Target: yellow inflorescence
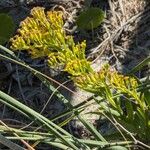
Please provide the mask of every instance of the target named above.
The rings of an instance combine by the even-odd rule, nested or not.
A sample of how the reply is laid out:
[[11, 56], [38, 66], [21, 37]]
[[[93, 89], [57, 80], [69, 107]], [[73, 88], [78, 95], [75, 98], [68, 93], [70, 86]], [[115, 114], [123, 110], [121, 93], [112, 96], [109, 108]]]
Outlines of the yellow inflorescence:
[[83, 59], [76, 59], [74, 60], [70, 60], [70, 62], [66, 64], [65, 71], [66, 71], [72, 75], [73, 76], [78, 76], [85, 75], [93, 71], [91, 67], [89, 62], [87, 60]]
[[138, 83], [136, 79], [133, 77], [126, 76], [119, 74], [115, 71], [116, 72], [113, 72], [111, 76], [110, 81], [112, 87], [116, 88], [122, 92], [126, 93], [127, 90], [130, 90], [131, 92], [135, 90], [136, 90], [137, 86], [138, 88]]
[[109, 77], [109, 73], [108, 69], [106, 72], [105, 68], [102, 68], [100, 72], [91, 72], [88, 74], [82, 75], [78, 77], [74, 78], [74, 82], [75, 82], [77, 86], [85, 90], [96, 94], [100, 94], [104, 92], [106, 86], [109, 86], [108, 81], [107, 81]]
[[[64, 22], [63, 21], [63, 16], [62, 12], [58, 11], [49, 11], [46, 13], [44, 12], [44, 8], [40, 7], [36, 7], [31, 10], [31, 16], [26, 18], [22, 23], [21, 22], [20, 28], [18, 31], [18, 35], [11, 39], [11, 44], [12, 42], [11, 48], [14, 50], [26, 50], [30, 53], [32, 58], [37, 58], [47, 56], [49, 65], [54, 68], [61, 66], [63, 66], [65, 71], [69, 72], [72, 76], [81, 74], [80, 70], [83, 74], [85, 70], [86, 74], [89, 70], [92, 70], [88, 61], [86, 60], [85, 55], [86, 42], [84, 41], [80, 44], [81, 43], [75, 44], [75, 43], [72, 36], [66, 35], [65, 31], [63, 29]], [[76, 64], [79, 65], [79, 68], [76, 67]], [[71, 66], [71, 62], [75, 62], [72, 64]]]
[[83, 59], [87, 61], [85, 57], [85, 50], [86, 44], [84, 40], [81, 44], [78, 44], [76, 45], [72, 42], [69, 43], [68, 41], [68, 46], [60, 51], [56, 53], [57, 52], [50, 53], [48, 56], [49, 59], [48, 59], [50, 66], [52, 66], [57, 67], [60, 63], [63, 64], [69, 63], [70, 61], [78, 59]]
[[46, 56], [52, 51], [57, 50], [57, 47], [61, 48], [64, 43], [65, 38], [64, 34], [65, 35], [63, 28], [63, 23], [62, 12], [51, 11], [46, 14], [45, 15], [44, 8], [40, 7], [36, 7], [31, 10], [31, 16], [26, 18], [25, 20], [21, 22], [20, 27], [20, 28], [18, 31], [18, 35], [11, 39], [12, 44], [11, 47], [14, 50], [26, 50], [31, 54], [32, 58], [36, 58]]
[[53, 11], [48, 11], [46, 14], [43, 7], [36, 7], [31, 10], [31, 16], [26, 18], [21, 24], [18, 33], [15, 37], [11, 39], [11, 44], [12, 42], [11, 48], [14, 50], [27, 50], [31, 54], [32, 58], [45, 57], [45, 55], [48, 59], [49, 66], [56, 68], [62, 66], [63, 70], [69, 73], [72, 77], [77, 86], [85, 90], [95, 93], [104, 94], [108, 93], [108, 87], [114, 91], [126, 93], [135, 97], [137, 97], [136, 93], [137, 93], [135, 89], [137, 88], [138, 84], [135, 78], [121, 75], [115, 71], [111, 71], [108, 65], [103, 67], [100, 72], [94, 72], [91, 66], [89, 61], [85, 58], [85, 54], [86, 42], [84, 41], [80, 43], [76, 44], [75, 43], [72, 36], [67, 35], [63, 29], [64, 22], [63, 21], [63, 16], [62, 12], [58, 11], [59, 12]]
[[124, 93], [129, 94], [127, 95], [133, 96], [136, 92], [137, 94], [136, 90], [138, 86], [138, 84], [137, 80], [133, 77], [125, 76], [120, 74], [116, 71], [111, 71], [109, 67], [108, 66], [104, 66], [99, 72], [95, 72], [80, 76], [74, 79], [75, 82], [77, 86], [83, 89], [93, 93], [101, 93], [105, 91], [107, 87], [112, 90], [117, 92]]

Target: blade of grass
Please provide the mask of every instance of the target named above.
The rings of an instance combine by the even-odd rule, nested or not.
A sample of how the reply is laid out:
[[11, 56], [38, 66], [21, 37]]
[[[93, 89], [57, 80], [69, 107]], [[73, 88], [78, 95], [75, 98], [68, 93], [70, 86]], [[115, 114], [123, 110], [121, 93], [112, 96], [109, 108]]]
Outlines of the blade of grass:
[[21, 103], [16, 100], [8, 95], [1, 91], [0, 92], [1, 102], [5, 101], [24, 112], [25, 113], [26, 113], [31, 116], [35, 118], [40, 122], [44, 124], [44, 125], [48, 127], [48, 128], [55, 136], [59, 138], [72, 148], [75, 149], [79, 150], [78, 149], [74, 144], [73, 144], [65, 139], [61, 134], [62, 133], [71, 137], [73, 136], [71, 135], [67, 132], [58, 126], [56, 125], [52, 122], [43, 116], [33, 110]]
[[[20, 139], [20, 141], [25, 147], [26, 145], [26, 148], [31, 150], [35, 150], [29, 143], [24, 140]], [[12, 132], [14, 136], [19, 137], [19, 135], [11, 130], [9, 127], [10, 126], [8, 126], [1, 120], [0, 119], [0, 124], [4, 125], [6, 128]]]
[[9, 126], [10, 130], [4, 126], [2, 125], [0, 125], [0, 132], [3, 133], [11, 133], [11, 131], [15, 131], [13, 132], [23, 135], [31, 135], [29, 134], [37, 136], [36, 135], [40, 136], [38, 135], [49, 137], [54, 136], [52, 134], [43, 132], [42, 130], [42, 132], [28, 131], [14, 128], [10, 127]]
[[0, 135], [0, 143], [6, 146], [7, 147], [8, 147], [13, 150], [25, 150], [25, 149], [18, 145], [12, 142], [8, 139], [6, 138], [1, 134]]
[[80, 116], [82, 115], [78, 116], [79, 119], [83, 124], [92, 134], [97, 140], [101, 140], [103, 142], [107, 142], [105, 138], [96, 130], [94, 126], [85, 119], [82, 117]]
[[25, 140], [34, 141], [38, 141], [42, 143], [48, 144], [55, 147], [60, 149], [63, 150], [67, 150], [68, 149], [69, 150], [71, 148], [67, 146], [62, 143], [54, 141], [55, 142], [51, 141], [51, 139], [47, 137], [40, 137], [42, 136], [38, 137], [26, 137], [24, 136], [19, 138], [10, 136], [7, 136], [8, 139], [13, 140]]
[[[61, 141], [57, 138], [54, 139], [53, 137], [54, 136], [48, 133], [44, 133], [43, 135], [43, 133], [28, 131], [30, 132], [24, 131], [19, 130], [21, 129], [14, 129], [14, 131], [20, 135], [19, 137], [7, 136], [8, 139], [15, 140], [21, 140], [21, 139], [33, 141], [40, 141], [38, 142], [53, 144], [58, 142], [60, 145], [60, 142], [63, 142]], [[100, 146], [103, 147], [111, 145], [113, 145], [111, 146], [115, 145], [115, 143], [102, 142], [102, 141], [91, 140], [79, 139], [80, 142], [85, 144], [91, 147], [96, 147]], [[116, 144], [121, 145], [126, 145], [133, 144], [133, 142], [131, 141], [127, 141], [123, 142], [117, 142]], [[67, 136], [65, 136], [65, 138], [73, 142], [75, 142], [74, 140]], [[4, 126], [3, 129], [6, 129], [7, 130]], [[52, 140], [52, 142], [51, 140], [51, 138], [53, 139]], [[50, 140], [51, 142], [50, 143], [49, 142]], [[9, 130], [8, 133], [10, 132]]]
[[130, 71], [129, 74], [132, 74], [138, 71], [144, 67], [145, 66], [149, 64], [150, 62], [150, 56], [148, 57], [141, 62]]
[[[82, 139], [79, 139], [80, 142], [85, 144], [91, 147], [91, 148], [94, 147], [100, 147], [104, 148], [105, 147], [109, 147], [113, 146], [118, 145], [126, 146], [132, 144], [130, 145], [136, 144], [132, 141], [126, 141], [110, 142], [111, 143], [94, 140]], [[34, 141], [39, 140], [41, 140], [41, 142], [49, 144], [47, 143], [56, 143], [63, 144], [59, 142], [62, 142], [58, 140], [60, 139], [57, 139], [53, 142], [51, 142], [47, 139], [49, 138], [43, 138], [42, 136], [40, 137], [35, 138], [37, 137], [21, 137], [21, 139]], [[10, 136], [7, 136], [8, 139], [15, 140], [19, 140], [19, 138]], [[74, 141], [68, 137], [65, 138], [73, 142], [76, 142]]]
[[[25, 113], [21, 110], [16, 107], [8, 102], [0, 98], [0, 102], [1, 102], [14, 110], [15, 110], [20, 113], [22, 114], [29, 119], [31, 119], [29, 115]], [[1, 98], [1, 94], [0, 96]]]
[[[51, 126], [46, 122], [39, 117], [38, 113], [37, 113], [32, 110], [33, 111], [28, 110], [31, 109], [26, 107], [28, 106], [25, 107], [26, 111], [24, 113], [23, 109], [22, 111], [18, 111], [24, 115], [26, 113], [29, 114], [30, 117], [28, 117], [32, 120], [34, 118], [35, 118], [45, 126], [49, 129], [50, 129], [53, 134], [53, 135], [57, 135], [58, 138], [62, 138], [61, 137], [64, 139], [65, 139], [60, 133], [59, 135], [59, 131], [58, 133], [56, 129], [55, 131], [55, 125], [53, 126]], [[0, 98], [0, 102], [4, 103], [6, 105], [10, 106], [10, 107], [15, 109], [13, 110], [20, 110], [18, 109], [19, 107], [17, 109], [17, 106], [15, 106], [12, 104], [5, 102], [5, 100], [1, 99]], [[63, 131], [63, 129], [60, 130]], [[21, 107], [19, 108], [22, 109]], [[67, 133], [66, 130], [65, 132]], [[68, 134], [70, 135], [69, 132]], [[0, 93], [1, 95], [1, 91]]]
[[[46, 81], [47, 77], [48, 76], [44, 75], [36, 70], [27, 65], [25, 65], [25, 63], [20, 62], [20, 60], [17, 61], [1, 54], [0, 53], [0, 57], [5, 58], [3, 59], [7, 59], [9, 60], [25, 67], [28, 69], [42, 81], [44, 81], [43, 83], [47, 84], [45, 85], [48, 86], [50, 85], [51, 89], [52, 87], [54, 92], [54, 89], [56, 92], [56, 89], [52, 86], [51, 85], [47, 79]], [[66, 98], [62, 95], [60, 95], [60, 93], [56, 94], [56, 95], [60, 97], [61, 96], [61, 100], [62, 99], [66, 101], [65, 103], [66, 103], [69, 108], [73, 108], [73, 107]], [[2, 46], [0, 46], [1, 50], [2, 48], [3, 50], [11, 55], [16, 58], [16, 55], [15, 57], [13, 52], [8, 49]], [[98, 132], [98, 130], [96, 133], [96, 130], [93, 130], [92, 126], [86, 125], [85, 127], [91, 128], [91, 132], [92, 131], [94, 135], [98, 135], [98, 133], [100, 138], [101, 136]], [[79, 114], [79, 112], [77, 116], [79, 120], [84, 124], [85, 124], [87, 123], [82, 120], [82, 119], [80, 120]]]
[[75, 112], [73, 111], [80, 111], [88, 106], [92, 104], [93, 103], [89, 104], [86, 103], [90, 102], [93, 98], [93, 96], [91, 96], [91, 97], [80, 103], [74, 106], [73, 107], [73, 108], [66, 110], [63, 112], [60, 113], [62, 114], [59, 114], [53, 118], [52, 117], [52, 121], [55, 121], [63, 117], [70, 115], [73, 115], [71, 114]]

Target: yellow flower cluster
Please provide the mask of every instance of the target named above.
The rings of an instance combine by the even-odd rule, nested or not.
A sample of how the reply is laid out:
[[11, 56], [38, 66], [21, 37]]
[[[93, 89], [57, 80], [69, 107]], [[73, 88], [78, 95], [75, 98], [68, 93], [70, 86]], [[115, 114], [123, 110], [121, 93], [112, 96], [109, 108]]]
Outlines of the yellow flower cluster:
[[92, 70], [90, 66], [90, 63], [86, 60], [85, 55], [86, 42], [84, 41], [80, 44], [81, 43], [75, 44], [75, 43], [72, 36], [66, 35], [65, 31], [63, 29], [64, 22], [63, 21], [63, 16], [62, 12], [58, 11], [49, 11], [46, 13], [44, 12], [44, 8], [40, 7], [36, 7], [31, 10], [31, 16], [26, 18], [21, 24], [17, 35], [13, 38], [11, 40], [12, 46], [11, 44], [11, 49], [16, 50], [26, 50], [30, 53], [32, 58], [37, 58], [46, 56], [47, 58], [48, 56], [48, 62], [50, 66], [55, 68], [61, 66], [63, 66], [65, 71], [69, 73], [73, 76], [79, 75], [84, 72], [87, 73]]
[[11, 48], [14, 50], [26, 50], [31, 54], [32, 58], [36, 58], [46, 56], [52, 51], [53, 51], [59, 47], [59, 48], [62, 47], [62, 44], [64, 41], [65, 34], [63, 30], [63, 24], [62, 13], [60, 12], [52, 11], [45, 14], [44, 9], [45, 8], [40, 7], [36, 7], [31, 10], [31, 16], [26, 18], [25, 20], [21, 22], [20, 27], [20, 28], [18, 31], [18, 35], [11, 39], [12, 44]]
[[[31, 16], [26, 18], [21, 24], [18, 31], [18, 35], [11, 39], [11, 44], [12, 42], [11, 48], [14, 50], [27, 50], [31, 54], [32, 58], [45, 57], [45, 55], [48, 59], [49, 66], [56, 68], [62, 66], [63, 70], [71, 74], [72, 78], [78, 87], [88, 91], [102, 95], [110, 94], [111, 93], [109, 89], [111, 89], [116, 92], [127, 93], [131, 96], [138, 97], [135, 95], [138, 84], [134, 77], [127, 77], [119, 74], [115, 71], [111, 71], [108, 65], [103, 67], [100, 72], [94, 72], [91, 66], [89, 61], [85, 58], [85, 54], [86, 42], [84, 41], [80, 43], [75, 44], [73, 37], [66, 34], [63, 28], [64, 23], [63, 20], [63, 16], [62, 12], [58, 11], [59, 12], [53, 11], [48, 11], [46, 14], [43, 7], [36, 7], [31, 10]], [[112, 104], [115, 105], [113, 102], [112, 100]]]
[[131, 96], [133, 96], [136, 92], [137, 94], [136, 90], [138, 86], [138, 84], [137, 80], [133, 77], [125, 76], [120, 74], [116, 71], [112, 71], [109, 66], [110, 65], [105, 65], [99, 72], [95, 72], [80, 76], [75, 78], [74, 80], [77, 86], [83, 89], [93, 93], [100, 94], [105, 93], [106, 88], [112, 89], [114, 91], [121, 93], [125, 93]]
[[65, 68], [65, 72], [66, 71], [72, 75], [73, 76], [78, 76], [85, 75], [91, 72], [93, 72], [92, 68], [91, 68], [90, 64], [87, 60], [83, 59], [77, 59], [73, 60], [70, 60], [69, 64], [68, 62]]
[[138, 84], [137, 80], [133, 77], [125, 76], [120, 74], [119, 75], [116, 71], [111, 74], [110, 82], [112, 86], [112, 87], [116, 88], [120, 91], [124, 93], [127, 93], [127, 90], [131, 92], [135, 91], [138, 86]]
[[105, 71], [103, 67], [100, 72], [92, 72], [88, 74], [79, 76], [79, 77], [74, 78], [74, 80], [77, 86], [85, 90], [93, 93], [97, 93], [98, 95], [99, 91], [100, 91], [104, 88], [106, 87], [106, 80], [108, 75], [108, 71]]

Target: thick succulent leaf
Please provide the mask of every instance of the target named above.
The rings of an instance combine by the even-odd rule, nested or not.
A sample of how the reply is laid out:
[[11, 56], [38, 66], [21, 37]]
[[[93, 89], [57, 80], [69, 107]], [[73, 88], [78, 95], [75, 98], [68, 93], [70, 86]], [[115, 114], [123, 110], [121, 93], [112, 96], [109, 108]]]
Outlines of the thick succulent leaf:
[[101, 9], [97, 8], [92, 7], [94, 8], [89, 8], [81, 13], [77, 19], [77, 24], [79, 29], [83, 29], [90, 30], [97, 27], [101, 24], [104, 19], [104, 13]]
[[14, 23], [11, 17], [6, 14], [2, 13], [0, 15], [0, 21], [1, 19], [0, 24], [0, 44], [4, 44], [8, 39], [9, 41], [9, 39], [13, 33], [14, 31], [14, 27], [15, 29]]

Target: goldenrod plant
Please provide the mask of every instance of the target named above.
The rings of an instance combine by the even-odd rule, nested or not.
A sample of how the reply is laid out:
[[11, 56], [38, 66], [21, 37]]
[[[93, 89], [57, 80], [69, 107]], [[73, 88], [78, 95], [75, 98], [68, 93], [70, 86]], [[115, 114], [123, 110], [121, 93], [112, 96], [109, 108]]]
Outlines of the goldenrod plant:
[[[149, 116], [150, 110], [149, 99], [148, 95], [146, 98], [145, 93], [139, 92], [137, 90], [140, 84], [139, 83], [135, 77], [127, 76], [120, 74], [116, 71], [111, 70], [108, 66], [109, 65], [105, 65], [99, 72], [95, 72], [80, 76], [75, 78], [74, 80], [76, 85], [81, 88], [85, 90], [93, 93], [100, 96], [106, 100], [107, 100], [107, 103], [99, 102], [101, 103], [99, 103], [97, 99], [96, 101], [100, 104], [99, 113], [100, 112], [104, 111], [111, 119], [112, 115], [120, 124], [121, 125], [127, 129], [132, 133], [136, 134], [141, 139], [148, 141], [150, 137], [150, 114]], [[116, 112], [113, 115], [112, 112]], [[116, 95], [120, 95], [121, 96], [116, 96]]]
[[[48, 61], [49, 66], [55, 68], [60, 67], [64, 68], [61, 70], [68, 72], [70, 76], [76, 85], [80, 88], [95, 94], [101, 97], [106, 101], [105, 106], [95, 98], [95, 100], [99, 105], [99, 110], [95, 113], [106, 113], [110, 118], [114, 117], [118, 121], [120, 125], [126, 129], [136, 137], [146, 141], [150, 138], [150, 104], [148, 99], [142, 91], [138, 90], [141, 84], [135, 77], [123, 75], [114, 70], [113, 71], [109, 65], [104, 65], [99, 72], [95, 72], [92, 68], [90, 62], [86, 59], [85, 55], [86, 43], [85, 41], [76, 44], [72, 36], [66, 34], [63, 28], [64, 23], [63, 18], [63, 13], [59, 11], [49, 11], [46, 13], [42, 7], [36, 7], [31, 10], [31, 15], [24, 20], [21, 24], [17, 35], [11, 39], [11, 49], [15, 51], [16, 50], [26, 50], [30, 54], [32, 58], [46, 57]], [[112, 110], [117, 113], [113, 115]]]
[[20, 25], [20, 29], [18, 30], [18, 34], [13, 38], [11, 40], [12, 46], [11, 44], [11, 49], [16, 50], [27, 50], [31, 56], [33, 58], [37, 58], [46, 56], [48, 59], [48, 63], [50, 66], [55, 68], [60, 66], [64, 67], [64, 70], [68, 72], [74, 76], [78, 75], [81, 73], [87, 73], [93, 69], [90, 67], [90, 63], [86, 60], [85, 55], [86, 42], [84, 41], [80, 44], [81, 43], [75, 44], [75, 43], [72, 36], [66, 35], [66, 34], [63, 28], [64, 23], [63, 20], [63, 16], [62, 12], [58, 11], [49, 11], [46, 13], [44, 12], [44, 8], [40, 7], [36, 7], [31, 10], [31, 16], [26, 18]]
[[66, 39], [63, 38], [65, 37], [63, 29], [63, 25], [62, 14], [61, 12], [57, 12], [55, 11], [45, 14], [44, 9], [45, 8], [37, 7], [31, 10], [31, 16], [26, 18], [25, 20], [21, 22], [20, 27], [20, 28], [18, 31], [18, 35], [15, 36], [12, 40], [12, 44], [11, 48], [14, 50], [26, 50], [31, 54], [32, 58], [36, 58], [46, 56], [48, 56], [50, 52], [50, 50], [59, 50], [62, 45], [62, 41]]
[[132, 77], [126, 76], [124, 76], [120, 74], [116, 71], [110, 69], [109, 65], [106, 65], [102, 67], [102, 68], [99, 72], [95, 72], [80, 76], [74, 79], [77, 86], [85, 90], [99, 95], [105, 98], [110, 100], [110, 102], [114, 107], [118, 107], [118, 104], [115, 104], [115, 101], [111, 98], [113, 97], [113, 93], [119, 94], [122, 93], [127, 94], [131, 96], [136, 98], [136, 100], [139, 100], [139, 96], [137, 95], [136, 88], [138, 87], [138, 83], [136, 79]]

